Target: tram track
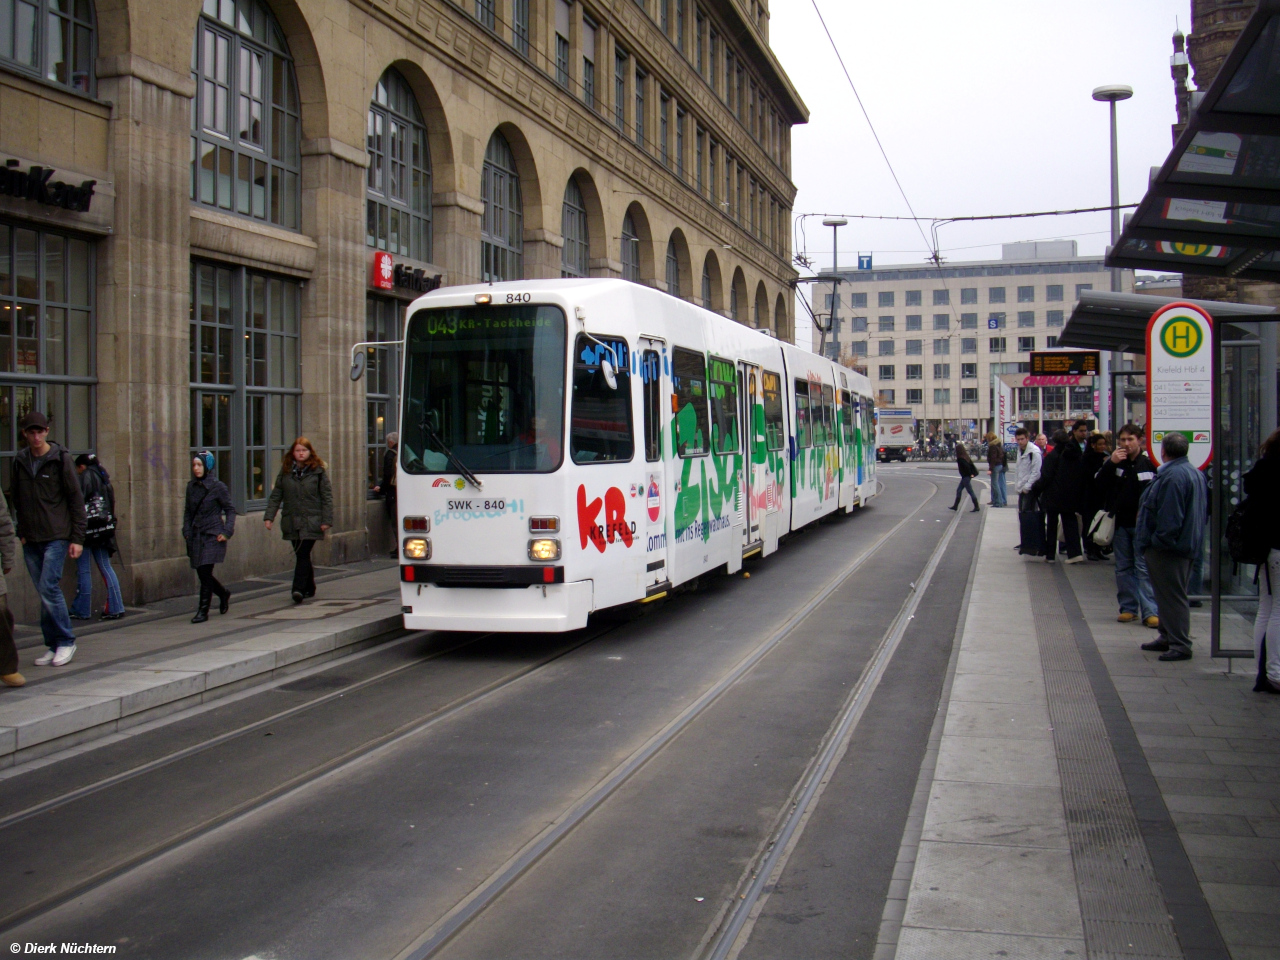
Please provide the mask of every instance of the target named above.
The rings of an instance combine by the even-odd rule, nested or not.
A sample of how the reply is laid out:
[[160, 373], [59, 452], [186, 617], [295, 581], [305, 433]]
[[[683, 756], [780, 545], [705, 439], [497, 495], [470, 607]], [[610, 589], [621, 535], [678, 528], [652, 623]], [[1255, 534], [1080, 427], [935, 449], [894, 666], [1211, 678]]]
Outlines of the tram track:
[[[941, 489], [937, 483], [926, 479], [932, 489], [914, 509], [873, 542], [805, 602], [802, 607], [735, 664], [682, 711], [582, 795], [396, 956], [394, 960], [425, 960], [437, 954], [525, 874], [649, 762], [800, 627], [802, 623], [887, 544], [928, 505]], [[868, 670], [878, 674], [892, 654], [892, 649], [887, 654], [874, 656], [855, 688], [854, 696], [867, 687]], [[959, 514], [951, 521], [926, 569], [932, 572], [958, 524]], [[879, 647], [880, 652], [899, 625], [904, 631], [909, 614], [901, 612]], [[904, 611], [918, 601], [919, 592], [914, 590], [904, 605]], [[867, 699], [874, 689], [867, 690]]]
[[[930, 490], [906, 515], [868, 545], [773, 632], [710, 686], [696, 701], [672, 720], [511, 858], [398, 956], [427, 957], [438, 951], [567, 834], [750, 671], [799, 627], [804, 620], [913, 521], [938, 493], [939, 484], [927, 480]], [[626, 625], [608, 621], [495, 681], [468, 691], [430, 711], [358, 745], [169, 836], [0, 918], [0, 929], [8, 929], [46, 913], [109, 882], [287, 798], [298, 795], [428, 729], [494, 697], [578, 649]], [[132, 769], [28, 807], [0, 819], [0, 832], [118, 785], [320, 707], [359, 690], [368, 689], [486, 639], [482, 634], [431, 652], [430, 656], [397, 666]], [[328, 667], [339, 667], [345, 661], [333, 661]]]
[[[621, 627], [621, 623], [606, 623], [501, 678], [459, 696], [427, 713], [345, 751], [256, 795], [169, 836], [108, 867], [78, 879], [75, 883], [0, 917], [0, 933], [28, 921], [199, 838], [282, 799], [495, 696], [570, 653]], [[293, 707], [278, 712], [134, 768], [39, 803], [0, 819], [0, 833], [41, 815], [52, 813], [67, 805], [246, 736], [325, 705], [358, 690], [367, 689], [494, 636], [490, 633], [474, 636], [406, 664], [402, 664]]]

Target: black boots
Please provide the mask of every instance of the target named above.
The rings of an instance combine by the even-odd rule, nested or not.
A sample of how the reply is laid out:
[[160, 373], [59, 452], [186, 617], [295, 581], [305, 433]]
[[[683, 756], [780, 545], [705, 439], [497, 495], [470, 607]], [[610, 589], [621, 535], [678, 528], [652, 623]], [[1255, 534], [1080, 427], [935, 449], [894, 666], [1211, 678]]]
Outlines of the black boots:
[[208, 620], [212, 597], [212, 589], [201, 583], [197, 612], [190, 622], [195, 623], [202, 623]]
[[228, 612], [231, 595], [229, 590], [224, 586], [218, 595], [219, 599], [219, 615], [225, 614]]

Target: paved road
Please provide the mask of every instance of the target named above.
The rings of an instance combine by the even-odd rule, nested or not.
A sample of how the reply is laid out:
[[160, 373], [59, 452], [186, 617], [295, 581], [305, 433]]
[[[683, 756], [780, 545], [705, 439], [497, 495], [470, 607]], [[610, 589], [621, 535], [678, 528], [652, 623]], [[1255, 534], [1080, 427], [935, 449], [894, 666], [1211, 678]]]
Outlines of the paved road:
[[[0, 782], [0, 940], [118, 943], [118, 956], [168, 958], [484, 957], [871, 956], [920, 763], [934, 718], [974, 553], [979, 517], [949, 513], [952, 482], [897, 471], [873, 506], [798, 534], [773, 558], [748, 563], [749, 577], [719, 577], [634, 619], [600, 617], [579, 633], [552, 637], [422, 634], [342, 662], [325, 672]], [[752, 884], [775, 839], [796, 827], [767, 880]], [[795, 804], [809, 781], [822, 784], [812, 803]], [[839, 760], [814, 775], [816, 757]]]

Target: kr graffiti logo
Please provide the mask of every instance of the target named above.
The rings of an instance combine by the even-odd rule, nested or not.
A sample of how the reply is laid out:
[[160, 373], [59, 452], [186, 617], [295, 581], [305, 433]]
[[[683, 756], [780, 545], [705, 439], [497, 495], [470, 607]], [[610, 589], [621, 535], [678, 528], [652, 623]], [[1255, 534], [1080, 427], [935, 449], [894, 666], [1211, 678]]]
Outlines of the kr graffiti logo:
[[[606, 491], [603, 501], [597, 497], [588, 504], [584, 485], [580, 485], [577, 492], [577, 513], [581, 548], [585, 550], [589, 541], [603, 554], [608, 544], [620, 538], [626, 548], [630, 548], [633, 542], [634, 524], [626, 520], [626, 497], [618, 487], [611, 487]], [[603, 505], [604, 524], [597, 523]]]

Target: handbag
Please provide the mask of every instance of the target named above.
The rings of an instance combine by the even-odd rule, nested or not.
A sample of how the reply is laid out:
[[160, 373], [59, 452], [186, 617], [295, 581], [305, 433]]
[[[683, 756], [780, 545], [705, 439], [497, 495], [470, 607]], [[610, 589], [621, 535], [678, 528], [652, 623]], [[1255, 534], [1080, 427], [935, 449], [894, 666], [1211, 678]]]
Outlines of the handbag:
[[1100, 509], [1093, 517], [1088, 530], [1088, 534], [1094, 544], [1100, 547], [1110, 546], [1114, 540], [1115, 520], [1115, 515]]

